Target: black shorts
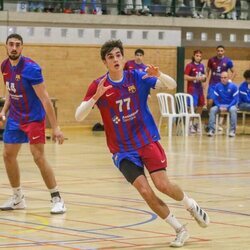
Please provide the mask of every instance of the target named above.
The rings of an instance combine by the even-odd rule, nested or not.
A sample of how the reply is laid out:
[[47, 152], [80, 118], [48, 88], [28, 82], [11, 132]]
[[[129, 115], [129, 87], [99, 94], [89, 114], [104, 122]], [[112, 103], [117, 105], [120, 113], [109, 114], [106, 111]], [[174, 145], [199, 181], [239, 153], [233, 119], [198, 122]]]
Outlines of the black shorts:
[[136, 179], [138, 177], [142, 175], [144, 175], [145, 177], [144, 168], [142, 167], [140, 167], [136, 165], [132, 162], [126, 159], [124, 159], [120, 162], [120, 166], [119, 168], [122, 173], [126, 179], [126, 180], [132, 184]]

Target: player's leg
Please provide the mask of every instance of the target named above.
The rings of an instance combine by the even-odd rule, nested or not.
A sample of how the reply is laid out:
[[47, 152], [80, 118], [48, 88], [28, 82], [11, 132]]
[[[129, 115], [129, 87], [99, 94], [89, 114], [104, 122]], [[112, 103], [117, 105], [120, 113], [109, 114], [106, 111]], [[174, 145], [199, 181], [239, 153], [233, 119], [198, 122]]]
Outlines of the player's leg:
[[145, 176], [143, 168], [136, 165], [131, 161], [125, 159], [121, 161], [119, 169], [127, 180], [129, 182], [134, 186], [151, 209], [160, 217], [164, 220], [172, 227], [173, 227], [177, 234], [176, 238], [170, 245], [174, 247], [179, 247], [183, 246], [185, 242], [189, 237], [189, 235], [185, 227], [176, 219], [174, 215], [170, 213], [168, 206], [159, 198], [156, 195], [150, 186]]
[[52, 200], [52, 205], [51, 214], [57, 214], [64, 213], [66, 210], [63, 199], [61, 198], [58, 190], [54, 172], [51, 166], [48, 162], [45, 156], [44, 148], [45, 140], [45, 122], [44, 120], [40, 122], [34, 122], [22, 125], [21, 128], [27, 135], [29, 139], [30, 145], [30, 150], [32, 154], [34, 161], [38, 167], [45, 183], [50, 192]]
[[[197, 132], [197, 128], [199, 128], [198, 123], [194, 118], [191, 118], [190, 121], [190, 129], [189, 127], [190, 133], [195, 133]], [[197, 89], [194, 88], [193, 91], [192, 95], [193, 99], [193, 105], [195, 108], [196, 110], [197, 108], [199, 99], [199, 95]]]
[[10, 183], [13, 188], [21, 186], [20, 185], [20, 172], [18, 164], [17, 157], [19, 151], [21, 147], [21, 144], [7, 144], [5, 143], [4, 145], [3, 156], [5, 167], [8, 177]]
[[187, 209], [201, 227], [207, 227], [209, 223], [209, 218], [206, 212], [198, 205], [196, 201], [188, 197], [182, 190], [179, 186], [174, 183], [170, 182], [168, 177], [166, 173], [166, 171], [160, 170], [161, 171], [157, 171], [150, 173], [150, 175], [155, 186], [159, 191], [167, 195], [177, 201], [181, 201], [186, 209]]
[[146, 166], [150, 174], [152, 180], [156, 188], [161, 192], [167, 195], [175, 200], [183, 202], [184, 206], [191, 214], [197, 222], [201, 227], [206, 227], [209, 223], [209, 218], [206, 212], [200, 208], [196, 202], [188, 197], [182, 190], [179, 186], [171, 182], [170, 181], [166, 173], [165, 169], [167, 166], [167, 161], [165, 153], [162, 147], [159, 142], [155, 142], [145, 146], [143, 150], [143, 154], [142, 156]]
[[23, 132], [19, 130], [10, 130], [9, 128], [13, 126], [11, 119], [8, 119], [3, 136], [4, 145], [3, 156], [5, 167], [8, 177], [11, 186], [13, 190], [13, 196], [2, 205], [0, 207], [1, 210], [5, 210], [24, 209], [26, 205], [20, 182], [20, 172], [18, 164], [17, 157], [19, 151], [21, 147], [21, 143], [26, 142], [27, 138]]
[[[200, 91], [199, 91], [197, 104], [196, 109], [196, 113], [199, 113], [202, 118], [203, 108], [205, 104], [205, 99], [202, 88]], [[196, 126], [196, 131], [197, 133], [201, 133], [202, 128], [200, 127], [199, 126], [198, 120], [196, 124], [195, 128]]]
[[44, 144], [30, 144], [30, 148], [34, 161], [38, 167], [45, 183], [50, 192], [52, 200], [52, 206], [51, 213], [54, 214], [60, 214], [66, 212], [66, 208], [63, 199], [62, 199], [58, 190], [56, 181], [53, 169], [52, 168], [48, 162], [45, 157], [44, 150]]

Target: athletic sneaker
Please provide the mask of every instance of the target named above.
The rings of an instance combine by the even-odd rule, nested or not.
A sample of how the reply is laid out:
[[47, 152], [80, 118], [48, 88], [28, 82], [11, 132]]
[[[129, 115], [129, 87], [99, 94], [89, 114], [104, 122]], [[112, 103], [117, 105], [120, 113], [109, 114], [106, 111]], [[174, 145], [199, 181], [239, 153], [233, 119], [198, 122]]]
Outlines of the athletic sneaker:
[[52, 205], [51, 214], [62, 214], [66, 212], [66, 209], [63, 199], [57, 196], [55, 197], [53, 197], [52, 200]]
[[26, 208], [26, 203], [23, 195], [21, 198], [21, 199], [16, 196], [18, 195], [14, 195], [10, 197], [4, 204], [0, 206], [0, 210], [5, 211], [11, 210], [24, 209]]
[[192, 134], [196, 133], [196, 129], [194, 125], [190, 125], [189, 130], [191, 134]]
[[201, 134], [201, 130], [198, 126], [196, 130], [197, 134]]
[[233, 130], [232, 129], [229, 133], [229, 137], [235, 137], [235, 131]]
[[193, 202], [193, 206], [191, 208], [187, 209], [190, 213], [193, 218], [194, 218], [199, 225], [200, 226], [204, 228], [207, 227], [210, 221], [209, 222], [209, 217], [207, 213], [202, 209], [200, 207], [195, 200], [191, 199]]
[[209, 128], [207, 124], [205, 124], [204, 127], [205, 132], [209, 133], [207, 132], [209, 132]]
[[189, 235], [187, 229], [186, 230], [185, 226], [183, 226], [175, 233], [177, 233], [176, 236], [175, 240], [170, 243], [170, 247], [182, 247], [187, 240], [189, 239]]
[[209, 130], [209, 133], [208, 131], [207, 136], [211, 137], [215, 135], [213, 134], [215, 134], [213, 130]]
[[196, 130], [197, 135], [198, 134], [201, 134], [201, 130], [198, 123], [197, 123], [193, 125], [195, 130]]
[[223, 127], [219, 125], [218, 128], [218, 132], [223, 132]]

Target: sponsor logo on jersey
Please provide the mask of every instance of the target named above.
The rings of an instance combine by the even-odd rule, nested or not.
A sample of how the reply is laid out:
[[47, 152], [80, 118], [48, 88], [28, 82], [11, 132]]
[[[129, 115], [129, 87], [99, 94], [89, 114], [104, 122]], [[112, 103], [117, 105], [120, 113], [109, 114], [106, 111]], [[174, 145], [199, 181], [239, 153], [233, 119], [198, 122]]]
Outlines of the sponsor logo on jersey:
[[17, 74], [15, 78], [16, 81], [20, 81], [21, 77], [22, 76]]
[[131, 85], [133, 86], [128, 86], [128, 89], [129, 93], [135, 93], [136, 92], [136, 88], [135, 85]]
[[108, 93], [107, 92], [106, 97], [108, 97], [114, 94], [114, 92], [110, 93]]
[[118, 116], [114, 116], [112, 119], [112, 121], [116, 124], [117, 124], [121, 121], [119, 117]]

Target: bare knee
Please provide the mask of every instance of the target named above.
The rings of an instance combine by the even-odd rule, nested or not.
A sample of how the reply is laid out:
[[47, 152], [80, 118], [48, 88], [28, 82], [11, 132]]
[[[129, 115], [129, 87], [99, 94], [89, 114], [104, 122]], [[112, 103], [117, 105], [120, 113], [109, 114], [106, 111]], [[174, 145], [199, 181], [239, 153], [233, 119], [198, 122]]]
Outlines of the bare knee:
[[162, 182], [158, 182], [154, 184], [156, 185], [155, 186], [159, 191], [168, 195], [171, 193], [171, 185], [170, 183]]
[[146, 201], [151, 203], [154, 200], [155, 196], [155, 195], [152, 189], [147, 185], [140, 185], [138, 188], [138, 186], [136, 187], [140, 194]]
[[177, 185], [173, 183], [169, 182], [162, 182], [160, 181], [155, 183], [156, 188], [161, 192], [178, 201], [182, 200], [183, 198], [183, 193], [180, 187]]
[[45, 159], [44, 158], [44, 154], [40, 153], [36, 153], [38, 154], [34, 154], [33, 157], [34, 161], [39, 168], [41, 165], [43, 165], [43, 163]]
[[3, 152], [3, 156], [4, 162], [11, 162], [16, 160], [16, 155], [12, 153], [12, 152], [8, 150], [4, 150]]
[[45, 159], [44, 156], [44, 151], [42, 150], [34, 149], [34, 147], [31, 151], [33, 158], [34, 161], [38, 167], [42, 166]]

